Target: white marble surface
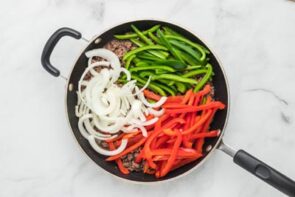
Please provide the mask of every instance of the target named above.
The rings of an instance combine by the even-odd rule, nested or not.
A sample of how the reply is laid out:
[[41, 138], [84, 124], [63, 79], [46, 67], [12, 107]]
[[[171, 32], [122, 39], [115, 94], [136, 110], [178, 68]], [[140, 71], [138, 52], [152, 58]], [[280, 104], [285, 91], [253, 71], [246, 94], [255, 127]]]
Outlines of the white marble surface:
[[[295, 3], [287, 0], [259, 0], [255, 1], [243, 0], [210, 0], [206, 1], [198, 0], [132, 0], [25, 0], [1, 0], [0, 5], [0, 73], [1, 94], [0, 125], [0, 197], [86, 196], [90, 197], [105, 196], [172, 196], [211, 196], [244, 197], [268, 196], [275, 197], [283, 195], [277, 191], [235, 165], [228, 156], [218, 150], [204, 166], [185, 177], [173, 182], [147, 186], [130, 184], [117, 179], [104, 172], [82, 153], [67, 124], [64, 108], [64, 93], [65, 81], [60, 78], [51, 77], [41, 68], [40, 54], [46, 40], [54, 30], [65, 25], [82, 31], [84, 37], [89, 38], [107, 28], [124, 21], [145, 18], [156, 18], [181, 24], [193, 30], [208, 43], [218, 55], [223, 63], [229, 79], [231, 95], [231, 112], [224, 140], [235, 148], [243, 148], [295, 179], [295, 62]], [[53, 53], [53, 63], [58, 66], [66, 76], [85, 42], [71, 39], [64, 39]]]

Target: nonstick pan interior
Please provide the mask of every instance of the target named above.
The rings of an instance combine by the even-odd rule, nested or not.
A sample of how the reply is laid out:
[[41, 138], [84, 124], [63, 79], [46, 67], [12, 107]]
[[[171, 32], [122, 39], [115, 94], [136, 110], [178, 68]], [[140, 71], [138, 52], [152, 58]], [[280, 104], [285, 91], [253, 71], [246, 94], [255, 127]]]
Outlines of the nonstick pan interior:
[[[99, 166], [108, 172], [114, 175], [128, 180], [142, 182], [153, 182], [167, 180], [181, 175], [195, 167], [211, 153], [214, 149], [214, 148], [207, 152], [204, 157], [200, 159], [182, 167], [171, 172], [166, 176], [160, 179], [156, 178], [152, 175], [137, 172], [133, 172], [127, 175], [121, 174], [114, 162], [106, 162], [104, 157], [93, 150], [89, 143], [80, 133], [78, 127], [78, 119], [75, 115], [75, 106], [77, 102], [77, 97], [76, 93], [78, 85], [78, 82], [87, 65], [87, 57], [85, 56], [85, 52], [92, 49], [104, 47], [103, 46], [108, 42], [114, 38], [113, 35], [118, 34], [123, 34], [132, 30], [130, 26], [132, 24], [136, 25], [139, 29], [144, 30], [149, 28], [157, 24], [167, 26], [180, 33], [192, 41], [199, 43], [207, 47], [197, 36], [186, 30], [176, 25], [165, 22], [150, 20], [143, 20], [139, 21], [135, 21], [122, 24], [108, 30], [98, 37], [102, 40], [97, 44], [93, 41], [82, 53], [76, 63], [72, 71], [68, 84], [74, 88], [70, 91], [68, 87], [67, 89], [66, 106], [70, 125], [75, 136], [78, 142], [87, 155]], [[226, 80], [220, 64], [210, 50], [211, 54], [209, 55], [210, 61], [208, 61], [212, 64], [214, 73], [213, 79], [213, 83], [215, 90], [215, 99], [223, 102], [227, 107], [223, 110], [217, 112], [211, 126], [212, 129], [221, 129], [222, 132], [219, 138], [207, 138], [205, 142], [204, 148], [209, 147], [216, 147], [217, 143], [220, 141], [226, 121], [228, 110], [228, 92]]]

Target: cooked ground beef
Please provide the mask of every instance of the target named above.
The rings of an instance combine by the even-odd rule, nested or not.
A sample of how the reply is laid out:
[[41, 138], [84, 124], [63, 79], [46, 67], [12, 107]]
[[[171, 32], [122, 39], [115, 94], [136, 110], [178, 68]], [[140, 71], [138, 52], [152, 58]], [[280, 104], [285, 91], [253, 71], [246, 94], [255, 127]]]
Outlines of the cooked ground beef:
[[96, 143], [100, 146], [105, 149], [109, 149], [109, 146], [107, 142], [99, 140], [96, 140]]
[[135, 172], [142, 171], [143, 169], [143, 165], [142, 161], [141, 163], [137, 163], [136, 164], [135, 159], [139, 153], [140, 150], [138, 149], [134, 150], [136, 151], [131, 152], [128, 154], [122, 157], [122, 160], [124, 167], [128, 168], [129, 171], [137, 171]]
[[112, 51], [121, 59], [125, 54], [126, 53], [131, 50], [133, 46], [132, 42], [131, 42], [127, 40], [118, 40], [114, 39], [107, 43], [104, 47], [105, 48]]

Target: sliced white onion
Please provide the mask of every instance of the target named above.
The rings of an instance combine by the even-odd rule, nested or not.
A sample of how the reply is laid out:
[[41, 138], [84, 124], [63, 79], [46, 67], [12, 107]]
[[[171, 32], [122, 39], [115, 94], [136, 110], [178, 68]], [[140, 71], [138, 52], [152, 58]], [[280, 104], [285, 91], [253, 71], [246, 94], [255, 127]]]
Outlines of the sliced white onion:
[[110, 62], [111, 66], [113, 69], [114, 70], [113, 81], [115, 81], [119, 78], [121, 70], [119, 69], [121, 68], [119, 59], [112, 51], [102, 48], [98, 48], [100, 49], [94, 49], [90, 51], [86, 52], [87, 53], [85, 55], [89, 58], [91, 58], [95, 56], [101, 57], [105, 59], [109, 62]]
[[[161, 99], [155, 103], [149, 103], [145, 98], [142, 92], [140, 92], [137, 96], [139, 97], [140, 101], [142, 101], [144, 105], [148, 106], [149, 107], [155, 108], [159, 107], [165, 103], [167, 99], [167, 97], [161, 97]], [[137, 89], [139, 88], [137, 87], [136, 87]]]
[[140, 90], [136, 91], [136, 93], [132, 95], [137, 95], [142, 92], [147, 88], [150, 83], [151, 79], [151, 77], [150, 75], [146, 83]]
[[143, 136], [145, 137], [149, 136], [147, 134], [147, 131], [145, 127], [141, 125], [137, 125], [137, 126], [141, 131]]
[[146, 122], [146, 118], [142, 111], [138, 114], [140, 121], [144, 122], [145, 120]]
[[137, 131], [138, 130], [134, 128], [137, 127], [133, 124], [127, 127], [122, 127], [121, 130], [125, 133], [132, 133]]
[[[102, 141], [116, 137], [119, 132], [132, 133], [140, 130], [143, 136], [147, 137], [147, 131], [145, 127], [154, 124], [158, 121], [158, 117], [164, 112], [163, 109], [158, 111], [152, 108], [160, 107], [165, 102], [167, 98], [163, 96], [157, 103], [149, 103], [145, 98], [143, 92], [148, 86], [151, 80], [151, 77], [144, 86], [140, 89], [136, 86], [136, 80], [131, 80], [131, 75], [129, 71], [124, 68], [121, 68], [119, 59], [114, 53], [106, 49], [94, 49], [86, 53], [86, 55], [89, 59], [88, 66], [83, 73], [81, 78], [78, 83], [77, 100], [77, 104], [75, 107], [75, 113], [77, 117], [79, 117], [78, 127], [83, 137], [85, 137], [96, 151], [104, 155], [114, 155], [120, 153], [126, 148], [127, 140], [123, 140], [119, 148], [113, 151], [109, 151], [104, 149], [97, 144], [95, 140], [102, 140]], [[124, 73], [129, 81], [122, 86], [118, 86], [115, 82], [119, 78], [120, 73]], [[97, 56], [107, 60], [108, 61], [100, 61], [92, 62], [93, 58]], [[151, 114], [156, 117], [148, 121], [145, 117]], [[88, 73], [92, 74], [90, 80], [83, 80]], [[94, 69], [98, 67], [102, 67], [99, 73]], [[82, 86], [85, 87], [82, 92]]]
[[91, 68], [95, 67], [104, 66], [106, 67], [110, 66], [110, 62], [104, 61], [98, 61], [88, 64], [88, 67], [93, 67]]
[[88, 140], [93, 149], [97, 152], [103, 155], [110, 156], [116, 155], [120, 153], [126, 148], [128, 141], [127, 139], [123, 139], [121, 142], [120, 146], [116, 149], [111, 151], [109, 150], [104, 149], [97, 144], [95, 140], [94, 136], [90, 136], [89, 135]]
[[[87, 138], [91, 135], [95, 137], [97, 139], [102, 140], [106, 140], [111, 139], [117, 136], [118, 135], [109, 135], [100, 133], [95, 130], [91, 125], [89, 119], [94, 117], [93, 116], [92, 114], [87, 114], [85, 115], [79, 119], [78, 126], [79, 129], [83, 137]], [[83, 127], [85, 126], [85, 128]], [[84, 129], [86, 128], [86, 130]], [[83, 125], [84, 123], [84, 126]]]
[[160, 116], [164, 113], [164, 109], [162, 109], [158, 111], [154, 109], [150, 108], [146, 109], [148, 110], [148, 114], [151, 114], [158, 117], [159, 116]]
[[85, 115], [79, 119], [78, 123], [78, 127], [80, 132], [83, 137], [87, 139], [90, 135], [84, 128], [83, 124], [84, 120], [85, 120], [91, 117], [91, 115], [89, 114], [87, 114]]
[[160, 118], [156, 117], [151, 119], [147, 121], [146, 121], [143, 123], [142, 124], [143, 126], [147, 126], [155, 124], [158, 120]]
[[130, 72], [126, 69], [125, 68], [121, 68], [121, 72], [124, 72], [126, 76], [128, 81], [132, 80], [131, 79], [131, 75]]
[[93, 68], [98, 67], [103, 67], [101, 66], [108, 67], [110, 66], [110, 63], [105, 61], [96, 61], [96, 62], [89, 64], [88, 63], [88, 67], [92, 68], [91, 69], [89, 69], [90, 73], [94, 76], [98, 75], [99, 73]]

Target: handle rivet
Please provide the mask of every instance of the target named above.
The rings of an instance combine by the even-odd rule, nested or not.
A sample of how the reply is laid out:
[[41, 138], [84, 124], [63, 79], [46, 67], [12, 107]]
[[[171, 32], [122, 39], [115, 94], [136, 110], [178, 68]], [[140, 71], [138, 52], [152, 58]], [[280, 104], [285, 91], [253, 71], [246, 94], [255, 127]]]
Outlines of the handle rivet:
[[208, 145], [206, 148], [206, 152], [208, 152], [212, 149], [212, 145]]
[[97, 38], [94, 42], [96, 44], [100, 43], [101, 42], [101, 38]]
[[74, 87], [72, 83], [70, 83], [68, 87], [68, 89], [70, 92], [73, 91]]

